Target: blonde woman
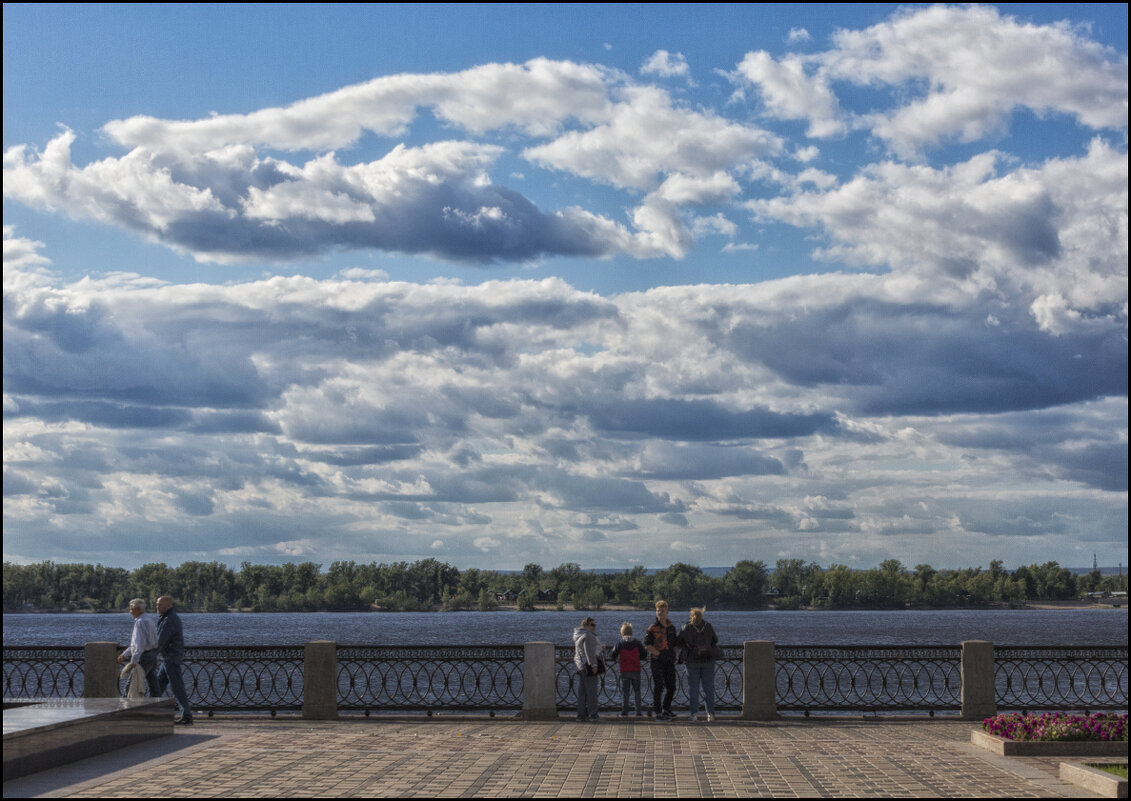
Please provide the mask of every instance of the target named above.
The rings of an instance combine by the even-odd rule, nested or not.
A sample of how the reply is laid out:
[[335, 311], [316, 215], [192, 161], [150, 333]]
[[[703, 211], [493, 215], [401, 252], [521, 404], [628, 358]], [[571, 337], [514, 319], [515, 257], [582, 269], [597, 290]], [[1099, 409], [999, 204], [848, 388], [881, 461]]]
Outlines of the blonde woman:
[[704, 608], [694, 608], [690, 610], [689, 623], [682, 628], [677, 641], [686, 664], [689, 684], [690, 722], [695, 723], [697, 718], [700, 687], [703, 686], [708, 721], [714, 721], [714, 677], [715, 659], [719, 655], [718, 638], [711, 624], [704, 619]]

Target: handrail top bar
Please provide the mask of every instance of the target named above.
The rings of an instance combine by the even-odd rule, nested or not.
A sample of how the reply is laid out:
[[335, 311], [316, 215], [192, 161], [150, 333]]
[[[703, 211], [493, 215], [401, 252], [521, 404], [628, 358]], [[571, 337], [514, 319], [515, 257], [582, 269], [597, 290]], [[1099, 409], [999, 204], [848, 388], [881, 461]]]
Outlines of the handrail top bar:
[[[945, 650], [960, 649], [962, 644], [889, 644], [871, 645], [849, 644], [832, 645], [826, 644], [794, 644], [774, 642], [777, 647], [796, 649], [855, 650]], [[447, 649], [489, 649], [522, 648], [526, 643], [494, 643], [449, 645], [427, 644], [403, 644], [351, 643], [335, 642], [336, 647], [432, 650]], [[1056, 650], [1106, 650], [1127, 649], [1129, 644], [1037, 645], [994, 644], [995, 649]], [[220, 643], [214, 644], [192, 644], [186, 648], [221, 648], [246, 650], [302, 648], [306, 642], [285, 644], [236, 645]], [[27, 649], [81, 650], [85, 644], [4, 644], [3, 650]], [[720, 644], [720, 648], [742, 648], [745, 642]], [[554, 643], [555, 648], [574, 648], [573, 643]], [[126, 648], [124, 644], [115, 644], [120, 648]]]

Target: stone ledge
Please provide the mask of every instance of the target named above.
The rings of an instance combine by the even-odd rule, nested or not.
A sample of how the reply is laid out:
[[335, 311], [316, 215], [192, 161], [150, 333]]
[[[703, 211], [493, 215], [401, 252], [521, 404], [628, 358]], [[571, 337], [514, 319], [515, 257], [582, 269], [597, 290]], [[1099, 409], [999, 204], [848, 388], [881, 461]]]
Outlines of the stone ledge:
[[[1084, 789], [1106, 798], [1128, 798], [1128, 780], [1084, 764], [1061, 762], [1059, 769], [1059, 774], [1061, 781]], [[1127, 765], [1125, 763], [1112, 763], [1117, 764]]]
[[3, 721], [3, 771], [5, 780], [26, 775], [164, 736], [173, 735], [173, 698], [149, 699], [92, 698], [72, 699], [5, 699]]
[[1002, 756], [1069, 757], [1112, 757], [1128, 755], [1128, 743], [1124, 741], [1068, 741], [1056, 742], [1034, 741], [1014, 741], [979, 730], [974, 730], [971, 735], [971, 744]]

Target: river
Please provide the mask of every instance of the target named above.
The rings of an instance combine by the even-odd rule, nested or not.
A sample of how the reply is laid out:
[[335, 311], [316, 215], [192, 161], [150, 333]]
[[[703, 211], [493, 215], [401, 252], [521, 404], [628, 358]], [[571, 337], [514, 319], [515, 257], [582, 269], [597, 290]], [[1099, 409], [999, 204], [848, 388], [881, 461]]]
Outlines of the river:
[[[1049, 610], [770, 611], [707, 612], [722, 644], [738, 644], [747, 640], [768, 640], [789, 645], [955, 645], [965, 640], [987, 640], [999, 645], [1031, 646], [1127, 645], [1128, 619], [1126, 607]], [[187, 645], [292, 645], [314, 640], [328, 640], [351, 645], [403, 645], [518, 644], [538, 640], [570, 645], [572, 629], [589, 613], [597, 620], [597, 634], [605, 645], [618, 641], [620, 623], [630, 621], [640, 637], [653, 618], [648, 611], [552, 612], [496, 612], [434, 613], [203, 613], [182, 615]], [[76, 645], [91, 641], [128, 642], [132, 621], [126, 612], [102, 614], [4, 614], [3, 619], [3, 645]], [[672, 613], [677, 626], [686, 621], [686, 612]]]

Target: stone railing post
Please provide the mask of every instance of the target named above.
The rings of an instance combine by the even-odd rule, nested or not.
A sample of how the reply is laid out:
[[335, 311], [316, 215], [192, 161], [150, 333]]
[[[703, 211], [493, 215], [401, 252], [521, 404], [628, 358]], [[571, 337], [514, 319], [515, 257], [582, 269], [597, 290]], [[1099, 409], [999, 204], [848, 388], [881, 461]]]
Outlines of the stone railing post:
[[961, 659], [961, 715], [963, 719], [978, 720], [995, 715], [997, 711], [996, 702], [994, 647], [992, 642], [984, 641], [963, 641]]
[[302, 717], [306, 719], [333, 720], [338, 718], [337, 700], [338, 684], [337, 644], [332, 641], [313, 641], [305, 644], [304, 649], [303, 693]]
[[84, 646], [83, 696], [87, 698], [115, 698], [120, 697], [119, 679], [120, 667], [117, 663], [118, 647], [114, 642], [87, 642]]
[[553, 720], [557, 718], [555, 648], [552, 642], [529, 642], [524, 644], [523, 685], [523, 709], [522, 716], [524, 720]]
[[746, 641], [744, 645], [743, 658], [743, 693], [741, 718], [748, 720], [771, 720], [777, 718], [776, 699], [775, 649], [773, 641]]

